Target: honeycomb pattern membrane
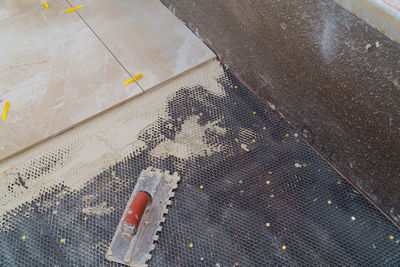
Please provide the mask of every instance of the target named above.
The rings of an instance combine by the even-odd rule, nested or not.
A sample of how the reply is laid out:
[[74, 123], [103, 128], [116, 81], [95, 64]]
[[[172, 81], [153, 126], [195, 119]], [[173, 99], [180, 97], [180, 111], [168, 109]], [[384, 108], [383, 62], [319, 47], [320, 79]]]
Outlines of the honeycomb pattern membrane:
[[[137, 113], [141, 109], [135, 103], [151, 105], [161, 98], [164, 115], [158, 116], [137, 135], [143, 144], [139, 149], [133, 148], [123, 159], [104, 166], [81, 187], [73, 189], [66, 181], [85, 169], [76, 168], [70, 176], [42, 191], [33, 198], [4, 213], [0, 224], [0, 266], [117, 266], [105, 259], [105, 253], [140, 172], [150, 166], [179, 173], [181, 181], [174, 197], [151, 259], [147, 264], [156, 266], [400, 266], [400, 231], [293, 132], [283, 122], [228, 71], [223, 69], [218, 75], [205, 75], [206, 65], [185, 75], [198, 75], [205, 83], [181, 82], [174, 85], [163, 85], [111, 111], [115, 120], [122, 115], [117, 111], [133, 107]], [[25, 187], [30, 190], [28, 182], [50, 175], [53, 169], [65, 169], [63, 162], [84, 136], [67, 133], [56, 138], [69, 138], [63, 147], [54, 148], [46, 154], [35, 157], [32, 152], [25, 163], [8, 170], [15, 175], [15, 182], [5, 185], [1, 198], [17, 193], [16, 187]], [[79, 127], [89, 135], [97, 132], [91, 121]], [[112, 126], [113, 117], [102, 118]], [[166, 86], [175, 87], [167, 92], [162, 89]]]

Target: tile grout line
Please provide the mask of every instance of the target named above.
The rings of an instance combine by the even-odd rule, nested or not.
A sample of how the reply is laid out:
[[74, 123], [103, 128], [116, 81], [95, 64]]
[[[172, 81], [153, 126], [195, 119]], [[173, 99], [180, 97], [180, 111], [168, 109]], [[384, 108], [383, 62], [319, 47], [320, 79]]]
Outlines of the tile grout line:
[[[132, 75], [125, 67], [115, 55], [111, 50], [97, 34], [84, 19], [79, 13], [76, 9], [75, 11], [81, 19], [87, 26], [92, 32], [96, 37], [102, 44], [110, 53], [121, 66], [131, 78], [135, 78]], [[136, 80], [135, 82], [143, 92], [145, 91]], [[73, 8], [72, 4], [67, 0], [64, 0], [71, 6], [69, 7]]]

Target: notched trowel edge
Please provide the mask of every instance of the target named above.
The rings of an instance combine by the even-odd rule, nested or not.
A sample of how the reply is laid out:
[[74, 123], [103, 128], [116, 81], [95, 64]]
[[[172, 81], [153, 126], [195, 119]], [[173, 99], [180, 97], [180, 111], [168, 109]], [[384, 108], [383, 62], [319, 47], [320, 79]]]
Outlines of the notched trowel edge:
[[[168, 213], [168, 207], [171, 203], [171, 198], [176, 194], [172, 191], [177, 188], [180, 178], [177, 172], [172, 174], [168, 171], [163, 171], [150, 167], [140, 173], [136, 184], [119, 223], [105, 257], [107, 260], [116, 262], [130, 266], [147, 266], [146, 262], [151, 259], [151, 252], [155, 247], [154, 241], [158, 240], [158, 234], [162, 229], [161, 223], [165, 221], [164, 214]], [[136, 232], [131, 239], [127, 239], [122, 237], [123, 224], [125, 219], [124, 228], [126, 225], [126, 218], [132, 215], [132, 203], [139, 192], [145, 192], [152, 197], [146, 208], [141, 219]]]

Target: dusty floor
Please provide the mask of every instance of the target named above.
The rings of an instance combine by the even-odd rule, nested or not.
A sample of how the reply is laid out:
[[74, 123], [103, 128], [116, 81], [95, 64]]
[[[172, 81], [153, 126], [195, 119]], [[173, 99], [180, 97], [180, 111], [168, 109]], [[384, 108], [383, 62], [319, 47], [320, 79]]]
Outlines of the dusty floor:
[[352, 15], [332, 0], [315, 1], [311, 0], [295, 1], [250, 1], [223, 0], [211, 1], [195, 1], [161, 0], [165, 4], [197, 34], [204, 40], [220, 59], [250, 85], [257, 95], [267, 102], [311, 144], [350, 178], [395, 220], [400, 221], [400, 143], [397, 139], [400, 135], [400, 46], [358, 18]]

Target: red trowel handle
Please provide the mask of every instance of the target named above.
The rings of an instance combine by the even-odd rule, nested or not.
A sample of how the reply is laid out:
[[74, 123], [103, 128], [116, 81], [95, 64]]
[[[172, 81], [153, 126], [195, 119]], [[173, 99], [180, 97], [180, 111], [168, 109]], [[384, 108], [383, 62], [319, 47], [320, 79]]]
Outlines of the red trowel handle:
[[137, 194], [131, 203], [128, 210], [125, 218], [123, 222], [133, 225], [135, 225], [136, 229], [137, 229], [140, 223], [142, 217], [147, 205], [150, 198], [149, 194], [145, 192], [138, 192]]
[[150, 195], [148, 193], [144, 192], [138, 192], [131, 203], [129, 207], [125, 217], [123, 221], [122, 228], [122, 234], [124, 238], [129, 239], [127, 238], [132, 238], [133, 235], [135, 235], [140, 223], [142, 217], [148, 203], [150, 199]]

